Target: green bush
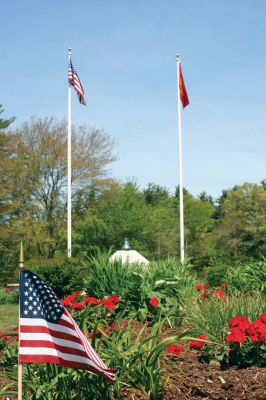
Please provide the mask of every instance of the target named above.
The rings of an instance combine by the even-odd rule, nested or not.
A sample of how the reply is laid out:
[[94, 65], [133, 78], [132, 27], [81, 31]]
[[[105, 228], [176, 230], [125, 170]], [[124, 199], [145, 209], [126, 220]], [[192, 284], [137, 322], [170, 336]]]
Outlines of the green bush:
[[[181, 306], [185, 298], [191, 298], [195, 293], [194, 287], [196, 282], [195, 278], [191, 272], [189, 264], [181, 265], [180, 262], [174, 259], [170, 259], [163, 262], [153, 262], [148, 267], [144, 268], [138, 265], [124, 265], [119, 261], [109, 263], [109, 254], [99, 254], [98, 257], [92, 258], [88, 267], [89, 271], [89, 275], [85, 282], [85, 287], [89, 296], [93, 296], [100, 298], [106, 295], [118, 295], [123, 301], [128, 311], [128, 316], [133, 319], [136, 318], [142, 321], [148, 320], [152, 324], [165, 317], [169, 325], [176, 325], [180, 324], [181, 318]], [[149, 300], [153, 298], [159, 299], [159, 305], [154, 308], [150, 306]]]
[[231, 267], [228, 270], [228, 282], [230, 286], [236, 289], [241, 292], [245, 292], [245, 293], [257, 291], [264, 293], [266, 293], [266, 260], [252, 263], [248, 263], [237, 266]]
[[5, 289], [0, 289], [0, 304], [18, 304], [19, 300], [19, 293], [18, 291], [12, 292], [13, 291], [8, 291]]
[[31, 266], [28, 268], [30, 269], [41, 277], [55, 292], [59, 298], [63, 298], [66, 295], [79, 289], [82, 289], [83, 278], [88, 274], [88, 270], [82, 263], [81, 259], [64, 259], [57, 262], [52, 261], [50, 262], [39, 263]]
[[204, 271], [204, 280], [210, 284], [210, 286], [218, 286], [223, 282], [227, 282], [228, 278], [228, 272], [229, 266], [227, 265], [221, 264], [223, 265], [217, 265], [209, 267], [207, 267]]

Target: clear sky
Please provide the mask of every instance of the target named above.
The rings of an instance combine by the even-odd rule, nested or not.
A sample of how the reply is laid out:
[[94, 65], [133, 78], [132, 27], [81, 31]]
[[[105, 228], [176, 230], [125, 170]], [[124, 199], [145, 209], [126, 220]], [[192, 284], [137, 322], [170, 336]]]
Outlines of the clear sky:
[[195, 196], [204, 191], [218, 198], [222, 190], [247, 181], [258, 184], [266, 175], [266, 0], [258, 0], [76, 0], [47, 0], [43, 1], [29, 0], [1, 0], [0, 43], [0, 71], [1, 93], [0, 100], [5, 110], [4, 118], [15, 114], [17, 126], [32, 116], [42, 117], [54, 116], [60, 119], [67, 117], [67, 47], [73, 47], [73, 63], [80, 77], [86, 94], [87, 106], [80, 106], [74, 93], [72, 105], [73, 123], [87, 123], [94, 127], [101, 128], [114, 137], [117, 143], [116, 149], [119, 159], [112, 167], [112, 175], [120, 180], [135, 179], [142, 189], [150, 182], [165, 186], [172, 191], [178, 184], [178, 132], [177, 128], [176, 53], [181, 55], [183, 75], [191, 104], [182, 112], [183, 138], [184, 185]]

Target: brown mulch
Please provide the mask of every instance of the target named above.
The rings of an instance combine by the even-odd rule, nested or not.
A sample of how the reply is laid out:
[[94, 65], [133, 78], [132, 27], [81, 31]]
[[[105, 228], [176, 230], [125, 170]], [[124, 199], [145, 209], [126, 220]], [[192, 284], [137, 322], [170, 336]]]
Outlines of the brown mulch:
[[[173, 357], [172, 360], [176, 367], [166, 371], [165, 377], [168, 381], [162, 394], [160, 400], [250, 400], [266, 400], [266, 368], [251, 367], [244, 369], [239, 369], [231, 368], [222, 372], [218, 365], [207, 365], [199, 363], [197, 359], [197, 352], [185, 351], [182, 356]], [[122, 395], [123, 400], [147, 400], [147, 398], [139, 391], [130, 388], [125, 390]]]
[[[166, 384], [160, 400], [257, 400], [266, 400], [266, 368], [251, 367], [244, 369], [230, 368], [226, 370], [221, 370], [218, 364], [214, 365], [209, 365], [203, 364], [198, 361], [198, 355], [197, 351], [186, 350], [178, 356], [169, 356], [167, 359], [167, 365], [171, 364], [171, 367], [167, 368], [165, 374]], [[139, 390], [132, 388], [124, 388], [122, 395], [122, 400], [147, 400], [147, 397]], [[138, 323], [131, 324], [131, 328], [137, 333], [143, 325]], [[168, 329], [164, 332], [164, 336], [174, 335], [177, 331]], [[1, 389], [7, 381], [0, 378], [0, 387]], [[9, 400], [15, 400], [15, 397], [9, 396]], [[0, 400], [6, 400], [6, 397], [1, 397]], [[128, 324], [125, 320], [123, 328]], [[145, 334], [150, 332], [148, 327]]]

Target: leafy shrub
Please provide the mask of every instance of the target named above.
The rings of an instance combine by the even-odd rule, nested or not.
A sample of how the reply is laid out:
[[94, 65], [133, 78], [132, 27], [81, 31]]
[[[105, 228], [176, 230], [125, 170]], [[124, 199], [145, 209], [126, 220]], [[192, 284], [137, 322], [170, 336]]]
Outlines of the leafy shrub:
[[0, 304], [18, 304], [19, 300], [19, 292], [17, 291], [10, 291], [5, 288], [6, 289], [0, 289]]
[[224, 264], [220, 265], [217, 265], [209, 267], [204, 270], [205, 280], [212, 286], [220, 285], [220, 283], [228, 280], [227, 275], [228, 277], [228, 270], [229, 266]]
[[244, 292], [248, 292], [259, 291], [266, 294], [266, 260], [262, 261], [244, 264], [234, 267], [230, 267], [228, 270], [228, 283], [233, 287], [239, 291]]
[[86, 267], [82, 263], [81, 259], [75, 259], [64, 259], [57, 262], [51, 261], [53, 262], [39, 263], [34, 265], [28, 268], [30, 269], [41, 277], [55, 292], [59, 298], [61, 298], [70, 293], [82, 288], [83, 278], [87, 275], [88, 271]]
[[[173, 259], [169, 259], [163, 262], [153, 262], [146, 268], [137, 265], [124, 265], [119, 261], [109, 263], [109, 254], [101, 254], [96, 257], [91, 259], [88, 268], [90, 272], [88, 278], [83, 282], [89, 296], [99, 297], [115, 294], [122, 298], [128, 310], [128, 315], [132, 318], [136, 318], [142, 321], [148, 320], [152, 323], [156, 322], [161, 318], [167, 317], [168, 324], [180, 324], [180, 307], [184, 298], [190, 298], [194, 293], [194, 286], [196, 281], [188, 264], [184, 265]], [[156, 297], [159, 301], [158, 307], [150, 307], [149, 300]]]

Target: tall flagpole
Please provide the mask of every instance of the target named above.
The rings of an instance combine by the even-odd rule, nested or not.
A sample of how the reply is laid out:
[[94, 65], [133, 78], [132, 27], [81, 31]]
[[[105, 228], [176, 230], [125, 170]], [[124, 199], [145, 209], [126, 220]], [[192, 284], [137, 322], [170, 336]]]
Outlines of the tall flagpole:
[[[72, 141], [71, 134], [71, 86], [68, 82], [68, 129], [67, 152], [67, 254], [70, 258], [72, 254], [72, 217], [71, 213], [72, 209], [71, 196], [71, 180], [72, 176], [71, 147], [71, 139]], [[70, 65], [72, 50], [70, 47], [68, 50], [68, 64]]]
[[180, 79], [180, 71], [179, 67], [180, 63], [180, 58], [178, 54], [176, 55], [177, 75], [177, 86], [178, 108], [178, 143], [179, 165], [179, 203], [180, 225], [180, 256], [181, 264], [185, 258], [184, 235], [184, 215], [183, 194], [183, 172], [182, 149], [182, 135], [181, 112], [180, 89], [179, 85]]
[[[18, 400], [22, 400], [22, 365], [19, 361], [18, 364]], [[24, 259], [23, 244], [21, 241], [20, 247], [19, 266], [19, 272], [24, 269]], [[19, 293], [19, 349], [20, 347], [20, 291]], [[20, 282], [20, 279], [19, 280]]]

